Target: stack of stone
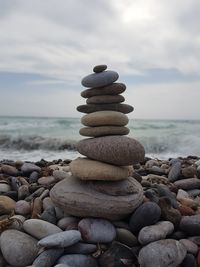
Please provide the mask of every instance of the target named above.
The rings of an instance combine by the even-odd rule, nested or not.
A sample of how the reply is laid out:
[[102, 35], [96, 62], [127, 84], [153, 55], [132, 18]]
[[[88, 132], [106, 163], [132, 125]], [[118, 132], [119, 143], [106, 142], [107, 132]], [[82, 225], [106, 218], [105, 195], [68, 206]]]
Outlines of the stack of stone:
[[132, 212], [142, 203], [143, 197], [143, 191], [141, 185], [132, 177], [133, 169], [132, 165], [143, 161], [145, 152], [143, 146], [137, 141], [131, 138], [124, 136], [129, 133], [129, 129], [124, 126], [128, 124], [128, 117], [124, 115], [133, 111], [133, 107], [129, 105], [120, 103], [126, 99], [120, 94], [125, 91], [126, 87], [123, 83], [115, 83], [119, 76], [115, 71], [106, 71], [107, 66], [103, 65], [94, 67], [94, 73], [83, 78], [82, 85], [90, 88], [85, 90], [81, 93], [82, 97], [87, 98], [87, 104], [78, 106], [77, 110], [84, 113], [89, 113], [81, 118], [81, 122], [85, 127], [80, 130], [81, 135], [91, 137], [80, 141], [77, 143], [77, 150], [86, 157], [77, 159], [71, 162], [70, 166], [72, 177], [57, 184], [51, 192], [51, 199], [68, 214], [85, 217], [89, 216], [117, 220], [125, 217]]

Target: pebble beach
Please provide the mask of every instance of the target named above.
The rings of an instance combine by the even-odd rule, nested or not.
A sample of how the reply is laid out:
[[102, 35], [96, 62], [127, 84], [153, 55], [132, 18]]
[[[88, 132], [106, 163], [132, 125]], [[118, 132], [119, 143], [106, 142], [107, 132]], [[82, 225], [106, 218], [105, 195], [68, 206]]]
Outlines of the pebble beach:
[[77, 110], [85, 114], [81, 119], [81, 127], [79, 133], [84, 138], [76, 144], [76, 148], [81, 156], [73, 159], [61, 159], [48, 161], [43, 159], [38, 161], [18, 160], [0, 160], [0, 266], [71, 267], [121, 267], [125, 266], [134, 267], [200, 267], [200, 156], [174, 157], [163, 159], [152, 158], [145, 156], [145, 148], [137, 139], [127, 136], [130, 131], [128, 126], [129, 120], [127, 114], [133, 111], [133, 107], [125, 103], [125, 98], [121, 95], [126, 89], [125, 84], [116, 82], [119, 76], [117, 72], [108, 70], [106, 65], [98, 65], [93, 68], [93, 72], [82, 79], [82, 85], [87, 88], [81, 92], [81, 97], [86, 98], [86, 104], [78, 106]]

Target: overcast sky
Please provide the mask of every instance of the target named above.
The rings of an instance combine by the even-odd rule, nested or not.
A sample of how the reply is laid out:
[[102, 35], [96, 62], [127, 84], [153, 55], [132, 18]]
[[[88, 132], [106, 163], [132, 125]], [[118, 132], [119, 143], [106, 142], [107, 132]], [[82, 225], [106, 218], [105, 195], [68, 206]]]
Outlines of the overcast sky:
[[200, 119], [200, 0], [178, 0], [174, 1], [164, 0], [31, 0], [16, 0], [10, 1], [0, 0], [0, 115], [46, 116], [79, 117], [83, 115], [76, 111], [76, 106], [85, 102], [80, 96], [80, 92], [84, 89], [80, 84], [82, 77], [91, 73], [94, 65], [101, 64], [107, 64], [109, 69], [117, 71], [120, 77], [119, 81], [128, 85], [125, 95], [127, 103], [135, 106], [135, 111], [129, 115], [130, 118], [183, 119]]

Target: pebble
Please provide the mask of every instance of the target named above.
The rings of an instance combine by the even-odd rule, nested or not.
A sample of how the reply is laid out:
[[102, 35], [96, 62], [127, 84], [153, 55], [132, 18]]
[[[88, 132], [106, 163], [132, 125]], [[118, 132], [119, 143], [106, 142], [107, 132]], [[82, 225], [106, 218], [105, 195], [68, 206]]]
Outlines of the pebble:
[[45, 209], [50, 207], [54, 207], [54, 205], [50, 197], [45, 197], [43, 200], [43, 207], [44, 211]]
[[0, 194], [5, 193], [10, 191], [11, 189], [10, 185], [5, 183], [0, 183]]
[[39, 267], [53, 267], [56, 262], [62, 255], [64, 253], [64, 249], [60, 248], [52, 248], [54, 249], [50, 249], [46, 250], [39, 254], [39, 255], [34, 261], [32, 264], [32, 266]]
[[25, 215], [26, 215], [30, 214], [31, 210], [31, 208], [30, 203], [24, 200], [20, 200], [16, 202], [15, 210], [16, 214]]
[[49, 248], [54, 247], [64, 248], [65, 247], [70, 246], [80, 241], [81, 239], [81, 235], [79, 231], [75, 230], [68, 230], [66, 231], [50, 235], [42, 239], [38, 242], [38, 245]]
[[77, 243], [71, 246], [66, 247], [65, 249], [65, 253], [68, 254], [89, 254], [93, 253], [97, 250], [97, 246], [94, 244], [82, 243], [78, 242], [80, 243]]
[[45, 209], [41, 215], [41, 219], [50, 223], [55, 224], [56, 224], [57, 220], [56, 215], [55, 207], [49, 207]]
[[67, 217], [62, 218], [58, 221], [57, 226], [63, 230], [78, 230], [78, 222], [81, 220], [76, 217], [71, 216], [67, 216]]
[[66, 264], [70, 266], [77, 267], [98, 267], [97, 261], [89, 255], [75, 254], [67, 254], [69, 255], [65, 255], [60, 258], [57, 263]]
[[1, 235], [0, 243], [1, 245], [1, 250], [3, 255], [5, 259], [10, 265], [15, 266], [24, 266], [31, 265], [32, 263], [35, 259], [36, 258], [39, 251], [39, 247], [37, 247], [37, 240], [25, 233], [21, 232], [17, 230], [5, 230]]
[[185, 247], [187, 249], [187, 253], [192, 253], [190, 254], [196, 255], [198, 251], [198, 247], [195, 243], [188, 239], [183, 239], [179, 240]]
[[83, 180], [96, 180], [115, 181], [125, 179], [131, 175], [133, 171], [133, 170], [132, 166], [122, 167], [117, 166], [109, 164], [94, 160], [92, 160], [85, 158], [77, 158], [70, 163], [70, 168], [73, 176]]
[[78, 225], [78, 228], [81, 233], [82, 239], [87, 242], [92, 243], [109, 243], [113, 241], [115, 239], [116, 235], [116, 230], [112, 223], [107, 220], [101, 219], [85, 218], [81, 220]]
[[8, 214], [13, 213], [11, 212], [15, 210], [15, 208], [16, 202], [12, 199], [9, 197], [0, 195], [0, 215]]
[[38, 166], [32, 163], [26, 163], [25, 161], [21, 167], [21, 171], [26, 174], [29, 174], [35, 171], [38, 172], [42, 171], [40, 170], [42, 169]]
[[138, 241], [141, 243], [139, 244], [145, 245], [152, 242], [162, 239], [164, 239], [174, 231], [174, 227], [172, 223], [168, 221], [160, 221], [155, 224], [150, 226], [147, 226], [141, 229], [138, 236]]
[[140, 250], [139, 255], [138, 261], [141, 267], [167, 267], [165, 266], [172, 267], [177, 267], [184, 259], [186, 255], [186, 249], [183, 244], [182, 244], [178, 241], [170, 239], [164, 239], [166, 240], [161, 240], [151, 243], [144, 247]]
[[120, 112], [114, 111], [97, 111], [83, 116], [81, 119], [81, 123], [86, 126], [94, 127], [95, 126], [124, 126], [128, 124], [128, 117], [124, 114]]
[[77, 107], [77, 111], [84, 113], [92, 113], [98, 111], [104, 111], [106, 110], [111, 111], [115, 111], [120, 112], [126, 114], [127, 114], [133, 111], [134, 109], [131, 105], [125, 104], [115, 103], [113, 104], [92, 104], [80, 105]]
[[34, 171], [30, 174], [29, 179], [29, 183], [36, 183], [39, 177], [39, 176], [38, 172]]
[[160, 219], [161, 214], [161, 210], [159, 206], [156, 203], [152, 202], [146, 202], [137, 208], [135, 212], [131, 215], [129, 223], [130, 228], [133, 233], [135, 233], [142, 229], [143, 227], [154, 224]]
[[29, 219], [24, 222], [23, 227], [26, 232], [38, 239], [41, 239], [52, 234], [58, 233], [63, 231], [58, 227], [56, 226], [55, 225], [45, 221], [37, 219]]
[[15, 215], [10, 218], [12, 221], [13, 221], [10, 227], [10, 228], [15, 229], [21, 231], [23, 231], [23, 223], [26, 219], [24, 216], [20, 215]]
[[52, 188], [50, 192], [50, 196], [54, 204], [62, 209], [67, 214], [80, 217], [92, 217], [103, 218], [111, 220], [119, 220], [125, 217], [132, 212], [142, 203], [143, 199], [143, 191], [142, 187], [134, 178], [130, 177], [123, 181], [120, 181], [120, 185], [126, 187], [127, 186], [129, 191], [133, 193], [129, 194], [124, 194], [124, 192], [120, 193], [120, 189], [118, 186], [118, 197], [116, 198], [99, 188], [99, 184], [103, 185], [103, 190], [108, 186], [108, 191], [111, 191], [112, 183], [118, 183], [116, 182], [111, 182], [95, 181], [88, 183], [85, 182], [72, 176], [68, 179], [65, 179], [59, 182]]
[[114, 71], [105, 71], [98, 73], [94, 73], [87, 76], [82, 79], [81, 84], [85, 87], [101, 87], [109, 85], [116, 81], [119, 77], [118, 73]]
[[93, 68], [93, 72], [98, 73], [105, 71], [107, 69], [107, 65], [98, 65]]
[[55, 183], [56, 180], [55, 177], [51, 176], [46, 176], [48, 177], [42, 177], [38, 179], [38, 184], [43, 185], [49, 185], [53, 183]]
[[200, 187], [200, 179], [196, 178], [189, 178], [187, 179], [182, 179], [175, 182], [174, 181], [174, 185], [176, 185], [179, 189], [188, 190], [195, 189], [199, 189]]
[[29, 188], [29, 186], [27, 185], [21, 185], [18, 189], [18, 200], [20, 200], [24, 199], [30, 195]]
[[197, 171], [195, 167], [193, 166], [187, 166], [189, 167], [182, 168], [181, 172], [184, 177], [187, 178], [193, 178], [196, 174]]
[[170, 182], [174, 182], [174, 181], [178, 180], [179, 177], [181, 173], [181, 162], [177, 162], [175, 163], [174, 163], [170, 169], [169, 173], [168, 174], [168, 178]]
[[16, 168], [16, 167], [9, 165], [3, 164], [1, 167], [1, 172], [2, 172], [9, 175], [13, 176], [17, 176], [19, 173], [19, 172]]
[[82, 128], [79, 130], [79, 134], [83, 136], [94, 137], [106, 136], [111, 135], [127, 135], [130, 131], [127, 127], [117, 126], [98, 126], [96, 127], [86, 127]]
[[103, 137], [91, 138], [82, 140], [78, 142], [77, 147], [78, 152], [91, 159], [115, 165], [124, 166], [131, 165], [135, 163], [144, 161], [144, 156], [145, 152], [143, 146], [139, 142], [134, 139], [128, 137], [122, 136], [105, 136]]
[[87, 99], [86, 102], [88, 104], [106, 104], [117, 103], [121, 103], [125, 101], [125, 98], [121, 95], [101, 95], [99, 96], [93, 96]]
[[135, 235], [130, 231], [126, 229], [122, 228], [117, 228], [116, 231], [116, 239], [117, 241], [126, 245], [130, 247], [132, 247], [138, 244], [138, 241]]
[[200, 231], [200, 215], [195, 215], [191, 216], [182, 216], [182, 218], [180, 222], [180, 229], [188, 234], [192, 236], [199, 235]]
[[69, 265], [63, 264], [59, 264], [55, 265], [55, 267], [71, 267]]
[[195, 257], [191, 254], [187, 254], [183, 261], [180, 265], [180, 267], [196, 267], [196, 262]]
[[60, 170], [54, 170], [53, 173], [53, 177], [57, 180], [55, 181], [59, 181], [69, 177], [71, 174], [68, 172]]
[[126, 89], [126, 88], [125, 84], [121, 83], [113, 83], [113, 84], [106, 86], [98, 88], [95, 88], [87, 89], [81, 92], [81, 96], [84, 98], [88, 98], [93, 96], [102, 95], [117, 95], [123, 93]]

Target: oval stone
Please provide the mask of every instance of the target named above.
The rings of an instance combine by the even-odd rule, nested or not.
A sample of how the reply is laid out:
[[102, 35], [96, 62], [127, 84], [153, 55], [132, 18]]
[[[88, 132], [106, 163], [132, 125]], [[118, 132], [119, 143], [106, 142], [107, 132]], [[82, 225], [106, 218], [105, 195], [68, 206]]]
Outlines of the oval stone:
[[190, 178], [186, 179], [182, 179], [175, 182], [174, 183], [178, 188], [179, 189], [187, 190], [194, 189], [199, 189], [200, 187], [200, 179], [196, 178]]
[[28, 219], [23, 223], [23, 227], [26, 232], [35, 237], [38, 239], [44, 238], [45, 237], [49, 235], [61, 232], [63, 231], [58, 227], [51, 223], [38, 219]]
[[80, 221], [78, 225], [78, 228], [81, 233], [82, 237], [83, 240], [89, 243], [109, 243], [113, 241], [115, 239], [116, 235], [116, 230], [112, 223], [106, 220], [102, 219], [85, 218]]
[[88, 157], [88, 158], [103, 162], [121, 166], [126, 166], [134, 164], [134, 163], [143, 162], [145, 153], [143, 146], [139, 142], [134, 139], [128, 137], [122, 136], [106, 136], [102, 137], [92, 138], [82, 140], [78, 142], [77, 147], [78, 152]]
[[139, 253], [138, 261], [141, 267], [167, 267], [165, 266], [172, 267], [177, 267], [182, 262], [186, 255], [186, 249], [183, 244], [182, 244], [178, 241], [171, 239], [167, 239], [163, 240], [160, 240], [149, 244], [141, 249]]
[[99, 73], [105, 71], [107, 69], [107, 65], [96, 65], [93, 69], [93, 70], [95, 73]]
[[101, 87], [106, 86], [110, 84], [111, 84], [116, 81], [119, 77], [118, 73], [114, 71], [102, 71], [104, 72], [97, 73], [93, 73], [87, 76], [82, 79], [81, 84], [86, 87]]
[[18, 267], [24, 266], [31, 265], [35, 258], [36, 258], [39, 251], [39, 247], [37, 245], [37, 240], [25, 233], [21, 232], [17, 230], [5, 230], [1, 235], [0, 244], [2, 253], [5, 259], [10, 265], [15, 266], [20, 266]]
[[50, 235], [42, 239], [38, 242], [38, 245], [50, 248], [51, 247], [57, 247], [62, 248], [73, 245], [81, 240], [81, 235], [79, 231], [75, 230], [68, 230], [66, 231]]
[[[110, 195], [106, 193], [100, 191], [95, 188], [95, 184], [100, 184], [98, 183], [102, 181], [95, 181], [88, 183], [72, 176], [59, 182], [52, 188], [50, 192], [50, 196], [55, 205], [59, 207], [68, 214], [80, 217], [98, 217], [112, 220], [116, 220], [121, 219], [125, 217], [132, 212], [142, 203], [143, 199], [143, 190], [141, 185], [133, 178], [129, 178], [123, 181], [120, 181], [120, 184], [125, 183], [126, 185], [128, 180], [133, 191], [128, 194], [124, 195], [119, 194], [116, 196]], [[106, 183], [115, 183], [113, 182], [103, 182], [106, 188]]]
[[98, 126], [96, 127], [85, 127], [80, 129], [79, 132], [80, 135], [90, 137], [96, 137], [112, 135], [125, 135], [129, 134], [130, 130], [126, 127], [120, 126]]
[[115, 103], [111, 103], [113, 104], [89, 104], [81, 105], [77, 107], [77, 111], [84, 113], [92, 113], [98, 111], [106, 111], [104, 110], [110, 111], [108, 110], [114, 111], [123, 112], [121, 113], [127, 114], [133, 111], [134, 109], [131, 105], [125, 104]]
[[95, 259], [89, 255], [73, 254], [63, 255], [58, 261], [58, 264], [64, 264], [75, 267], [98, 267], [98, 265]]
[[81, 92], [81, 96], [84, 98], [88, 98], [93, 96], [102, 95], [117, 95], [123, 93], [126, 89], [126, 85], [122, 83], [114, 83], [108, 86], [97, 88], [93, 88], [87, 89]]
[[130, 231], [126, 229], [122, 228], [118, 228], [116, 229], [117, 235], [116, 240], [123, 244], [128, 245], [126, 246], [132, 247], [138, 244], [138, 242], [136, 236]]
[[199, 235], [200, 231], [200, 215], [194, 215], [192, 216], [182, 216], [182, 218], [180, 222], [180, 229], [190, 235], [196, 236], [194, 235]]
[[160, 218], [161, 214], [161, 210], [159, 206], [155, 203], [153, 202], [146, 202], [144, 203], [136, 209], [136, 210], [132, 215], [129, 222], [130, 228], [131, 229], [133, 233], [135, 233], [141, 230], [143, 227], [151, 225], [156, 223]]
[[78, 242], [80, 243], [77, 243], [71, 246], [65, 248], [65, 253], [68, 254], [89, 254], [93, 253], [97, 250], [97, 246], [94, 244], [82, 243]]
[[128, 124], [128, 117], [124, 114], [120, 112], [114, 111], [99, 111], [95, 112], [85, 115], [81, 118], [81, 122], [83, 125], [92, 127], [95, 126], [124, 126]]
[[105, 163], [85, 158], [76, 158], [78, 159], [74, 160], [70, 163], [70, 167], [72, 175], [80, 179], [85, 180], [99, 180], [112, 181], [125, 179], [131, 175], [133, 171], [133, 170], [132, 166], [129, 166], [121, 167]]
[[50, 249], [46, 250], [39, 254], [39, 255], [34, 261], [32, 264], [32, 266], [41, 267], [53, 267], [56, 262], [62, 255], [64, 251], [64, 249], [60, 248], [59, 249], [53, 248], [55, 249]]
[[12, 198], [5, 196], [1, 196], [0, 194], [0, 215], [3, 215], [12, 213], [13, 210], [14, 212], [16, 203]]
[[143, 245], [156, 241], [161, 239], [165, 239], [165, 237], [173, 232], [174, 228], [173, 224], [171, 222], [167, 221], [161, 221], [155, 224], [156, 225], [147, 226], [141, 229], [138, 236], [138, 241]]
[[108, 103], [106, 104], [115, 103], [120, 103], [125, 101], [125, 98], [121, 95], [102, 95], [100, 96], [93, 96], [87, 99], [86, 103], [89, 104], [104, 104]]

